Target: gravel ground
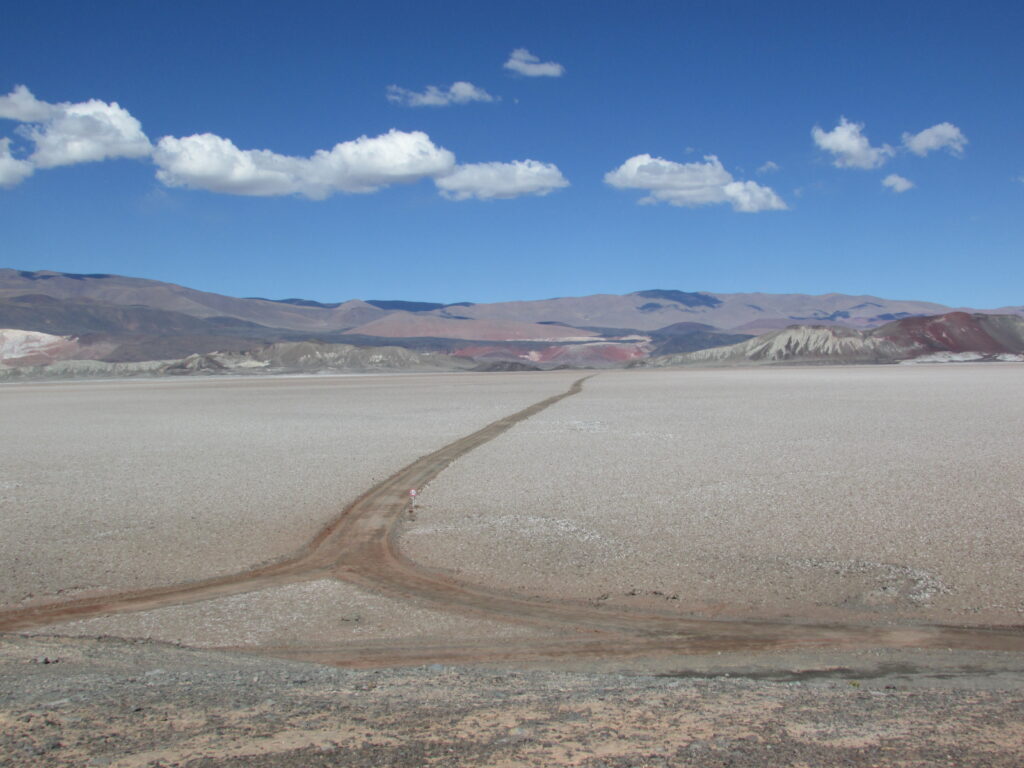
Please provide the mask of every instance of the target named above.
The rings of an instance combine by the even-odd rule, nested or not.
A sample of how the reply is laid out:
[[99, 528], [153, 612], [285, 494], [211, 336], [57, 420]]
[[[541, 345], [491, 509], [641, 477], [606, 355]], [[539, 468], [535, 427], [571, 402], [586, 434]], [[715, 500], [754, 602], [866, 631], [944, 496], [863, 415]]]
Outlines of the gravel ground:
[[250, 378], [12, 384], [0, 385], [0, 527], [0, 606], [107, 590], [141, 588], [228, 573], [292, 553], [364, 490], [414, 459], [525, 405], [565, 389], [574, 375], [517, 373]]
[[[430, 666], [404, 670], [346, 671], [267, 659], [210, 653], [145, 643], [8, 637], [0, 640], [0, 751], [5, 765], [224, 768], [228, 766], [332, 766], [414, 768], [425, 766], [582, 766], [586, 768], [820, 766], [1019, 766], [1024, 760], [1024, 704], [1018, 659], [976, 654], [965, 677], [962, 657], [907, 652], [850, 655], [839, 660], [842, 666], [816, 667], [788, 658], [775, 659], [771, 667], [788, 671], [767, 676], [740, 658], [639, 676], [622, 670], [584, 673]], [[913, 671], [918, 662], [936, 671], [928, 675]]]
[[1024, 431], [1023, 366], [965, 365], [947, 366], [606, 372], [589, 380], [581, 394], [560, 403], [463, 458], [436, 479], [421, 496], [421, 514], [403, 527], [402, 548], [414, 561], [457, 572], [465, 580], [537, 594], [669, 607], [696, 614], [885, 621], [1021, 624], [1024, 613], [1024, 547], [1019, 534], [1024, 517]]

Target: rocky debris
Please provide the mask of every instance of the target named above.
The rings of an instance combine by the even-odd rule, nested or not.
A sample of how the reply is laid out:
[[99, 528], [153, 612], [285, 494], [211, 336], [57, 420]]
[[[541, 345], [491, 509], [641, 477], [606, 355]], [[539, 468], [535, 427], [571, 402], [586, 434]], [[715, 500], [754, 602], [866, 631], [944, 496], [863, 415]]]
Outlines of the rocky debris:
[[[461, 767], [506, 764], [533, 766], [578, 765], [590, 768], [799, 765], [1019, 766], [1024, 758], [1024, 697], [1020, 660], [1011, 654], [952, 654], [941, 651], [785, 655], [759, 661], [739, 655], [634, 660], [632, 669], [592, 659], [588, 671], [455, 667], [438, 664], [402, 669], [344, 670], [227, 653], [201, 652], [167, 645], [113, 640], [8, 637], [0, 640], [0, 752], [9, 766], [187, 766], [191, 768], [332, 766], [409, 768], [430, 765]], [[25, 665], [24, 659], [44, 653], [68, 659], [58, 667]]]

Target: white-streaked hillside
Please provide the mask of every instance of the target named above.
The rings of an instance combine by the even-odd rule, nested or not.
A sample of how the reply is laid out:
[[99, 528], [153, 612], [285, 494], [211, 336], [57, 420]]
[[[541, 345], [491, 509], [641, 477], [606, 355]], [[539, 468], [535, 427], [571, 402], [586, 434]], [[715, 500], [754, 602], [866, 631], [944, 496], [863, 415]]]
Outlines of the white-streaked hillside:
[[71, 337], [54, 335], [35, 331], [16, 329], [0, 329], [0, 363], [28, 363], [41, 364], [73, 355], [79, 348], [77, 341]]
[[772, 363], [791, 361], [878, 362], [914, 356], [914, 348], [908, 349], [887, 339], [875, 337], [865, 332], [834, 326], [795, 326], [765, 334], [734, 345], [654, 358], [646, 362], [647, 366], [662, 367], [686, 364]]

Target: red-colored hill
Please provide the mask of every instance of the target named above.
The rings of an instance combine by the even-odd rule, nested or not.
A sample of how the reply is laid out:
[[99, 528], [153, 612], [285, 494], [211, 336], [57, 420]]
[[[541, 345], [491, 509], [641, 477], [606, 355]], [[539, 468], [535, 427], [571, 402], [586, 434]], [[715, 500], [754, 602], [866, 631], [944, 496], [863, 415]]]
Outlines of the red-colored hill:
[[1007, 316], [953, 312], [938, 316], [905, 318], [876, 329], [870, 333], [877, 338], [885, 339], [906, 347], [916, 345], [932, 351], [965, 352], [978, 352], [987, 354], [1018, 353], [1024, 351], [1024, 338], [1019, 330], [1021, 324], [1006, 320]]

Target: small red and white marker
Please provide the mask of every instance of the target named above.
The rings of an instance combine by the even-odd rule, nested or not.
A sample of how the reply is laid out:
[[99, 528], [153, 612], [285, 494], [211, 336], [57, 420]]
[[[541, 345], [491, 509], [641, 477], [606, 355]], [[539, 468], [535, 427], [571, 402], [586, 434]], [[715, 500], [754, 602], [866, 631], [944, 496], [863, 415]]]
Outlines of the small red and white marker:
[[417, 490], [415, 489], [411, 489], [410, 488], [409, 493], [410, 498], [414, 499], [417, 495]]

